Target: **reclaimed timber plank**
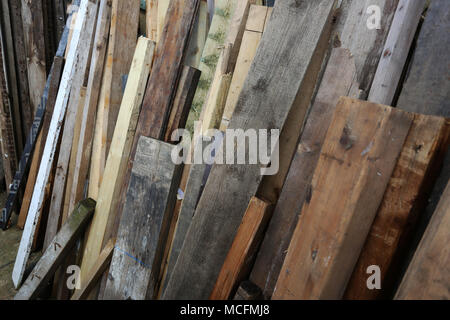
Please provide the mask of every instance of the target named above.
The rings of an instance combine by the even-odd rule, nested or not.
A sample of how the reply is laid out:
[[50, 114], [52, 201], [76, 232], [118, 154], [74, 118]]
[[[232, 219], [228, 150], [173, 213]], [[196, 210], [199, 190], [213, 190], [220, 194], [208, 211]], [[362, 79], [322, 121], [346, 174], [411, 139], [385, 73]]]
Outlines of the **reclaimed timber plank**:
[[56, 101], [47, 139], [45, 145], [43, 156], [36, 181], [36, 185], [33, 194], [29, 212], [22, 237], [13, 271], [13, 281], [15, 286], [18, 287], [22, 281], [23, 275], [29, 255], [36, 226], [39, 217], [46, 186], [51, 168], [53, 163], [55, 151], [61, 127], [62, 122], [64, 118], [71, 86], [71, 80], [77, 65], [76, 61], [82, 45], [80, 38], [87, 21], [89, 10], [93, 3], [87, 0], [82, 0], [77, 18], [76, 27], [73, 34], [72, 43], [64, 69]]
[[63, 261], [77, 240], [81, 235], [94, 213], [95, 205], [95, 201], [91, 199], [86, 199], [79, 203], [70, 217], [52, 241], [50, 246], [46, 249], [43, 255], [31, 273], [14, 298], [16, 300], [27, 300], [36, 299], [47, 284], [48, 280], [53, 276], [54, 272]]
[[444, 192], [428, 227], [412, 260], [397, 292], [395, 299], [400, 300], [446, 300], [450, 299], [449, 280], [448, 275], [450, 271], [450, 253], [448, 245], [450, 238], [450, 182]]
[[133, 168], [131, 181], [127, 194], [127, 199], [120, 224], [117, 240], [110, 268], [107, 282], [103, 298], [108, 299], [140, 300], [153, 297], [156, 293], [155, 288], [161, 263], [162, 254], [169, 227], [169, 220], [165, 215], [171, 215], [181, 172], [181, 167], [174, 164], [171, 158], [171, 153], [175, 146], [149, 138], [140, 137]]
[[151, 69], [155, 45], [152, 41], [144, 37], [140, 37], [137, 44], [128, 79], [114, 134], [104, 172], [104, 179], [100, 187], [96, 210], [96, 215], [92, 222], [86, 242], [81, 267], [81, 278], [83, 283], [100, 255], [105, 231], [110, 215], [118, 200], [120, 189], [122, 185], [130, 152], [147, 82]]
[[271, 299], [341, 299], [366, 238], [412, 124], [414, 115], [389, 107], [342, 97], [339, 102], [323, 145], [311, 185], [310, 196], [305, 202]]
[[[292, 105], [299, 99], [308, 94], [300, 89], [319, 71], [313, 67], [320, 59], [319, 66], [323, 56], [320, 44], [328, 41], [325, 30], [330, 26], [332, 14], [335, 6], [335, 1], [326, 1], [302, 2], [300, 6], [295, 0], [277, 2], [249, 73], [229, 128], [246, 130], [251, 129], [282, 129]], [[201, 198], [166, 290], [163, 299], [208, 299], [249, 201], [255, 194], [262, 179], [260, 165], [214, 165]], [[280, 32], [286, 36], [279, 37]]]

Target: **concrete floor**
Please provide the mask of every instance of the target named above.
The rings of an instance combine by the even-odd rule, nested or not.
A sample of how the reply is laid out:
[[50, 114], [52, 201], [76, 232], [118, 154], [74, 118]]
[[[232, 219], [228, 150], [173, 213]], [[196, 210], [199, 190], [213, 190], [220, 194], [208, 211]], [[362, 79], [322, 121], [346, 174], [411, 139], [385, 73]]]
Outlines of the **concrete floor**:
[[[16, 292], [11, 278], [15, 260], [20, 241], [21, 240], [22, 230], [16, 227], [17, 215], [12, 215], [12, 227], [6, 231], [0, 230], [0, 300], [7, 300], [11, 299], [15, 296]], [[31, 254], [29, 266], [33, 266], [40, 257], [40, 253]], [[0, 208], [3, 208], [7, 194], [3, 191], [0, 195]]]

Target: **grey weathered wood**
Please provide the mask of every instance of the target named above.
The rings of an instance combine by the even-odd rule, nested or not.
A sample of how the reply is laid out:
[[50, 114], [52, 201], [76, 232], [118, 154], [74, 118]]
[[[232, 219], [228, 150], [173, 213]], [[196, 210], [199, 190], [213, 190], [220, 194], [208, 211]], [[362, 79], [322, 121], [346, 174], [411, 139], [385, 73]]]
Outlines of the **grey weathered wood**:
[[[230, 123], [229, 129], [270, 129], [282, 129], [292, 105], [305, 93], [300, 89], [310, 80], [312, 59], [322, 59], [322, 53], [317, 49], [323, 38], [325, 29], [329, 26], [335, 2], [330, 0], [312, 1], [302, 1], [288, 0], [277, 2], [249, 73]], [[259, 165], [214, 165], [205, 188], [175, 267], [163, 297], [165, 299], [208, 299], [250, 199], [256, 192], [262, 178]]]
[[410, 51], [413, 40], [419, 24], [422, 13], [426, 4], [426, 0], [417, 0], [413, 1], [407, 0], [400, 0], [384, 47], [382, 56], [379, 63], [373, 82], [368, 99], [369, 101], [388, 105], [392, 105], [406, 61]]
[[16, 300], [28, 300], [37, 298], [47, 284], [48, 280], [53, 276], [55, 271], [69, 252], [85, 228], [92, 217], [94, 212], [96, 203], [91, 199], [80, 201], [70, 217], [52, 241], [35, 267], [14, 298]]
[[170, 220], [167, 216], [172, 214], [176, 195], [176, 190], [181, 172], [181, 167], [176, 165], [172, 162], [171, 155], [174, 146], [151, 138], [141, 137], [138, 144], [125, 204], [120, 224], [115, 248], [110, 268], [103, 299], [124, 299], [141, 300], [147, 298], [152, 298], [155, 292], [154, 287], [158, 278], [165, 242], [169, 228]]

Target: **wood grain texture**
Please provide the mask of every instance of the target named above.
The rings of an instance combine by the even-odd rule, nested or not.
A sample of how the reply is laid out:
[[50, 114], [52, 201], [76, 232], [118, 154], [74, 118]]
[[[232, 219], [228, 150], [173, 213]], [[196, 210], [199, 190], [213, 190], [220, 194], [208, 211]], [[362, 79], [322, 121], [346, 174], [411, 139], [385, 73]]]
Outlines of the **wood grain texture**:
[[356, 69], [354, 60], [348, 49], [340, 48], [335, 48], [332, 52], [319, 89], [304, 129], [287, 177], [267, 230], [250, 277], [251, 281], [260, 286], [266, 298], [270, 298], [272, 294], [282, 266], [293, 233], [304, 202], [310, 196], [310, 185], [327, 131], [331, 123], [336, 106], [341, 96], [354, 96], [359, 86], [356, 79]]
[[123, 95], [125, 83], [125, 78], [130, 68], [137, 41], [137, 37], [140, 5], [140, 1], [128, 1], [112, 0], [111, 24], [108, 43], [106, 60], [95, 127], [93, 147], [91, 161], [89, 191], [89, 196], [95, 199], [97, 199], [105, 165]]
[[399, 83], [402, 74], [410, 51], [413, 40], [417, 30], [426, 2], [425, 0], [412, 1], [406, 0], [400, 0], [394, 17], [392, 23], [374, 79], [369, 94], [368, 100], [372, 102], [388, 105], [392, 105]]
[[[400, 275], [397, 261], [401, 261], [406, 245], [410, 243], [411, 227], [415, 225], [418, 213], [422, 211], [427, 202], [423, 195], [428, 193], [429, 186], [433, 184], [437, 164], [442, 161], [443, 151], [447, 150], [448, 146], [449, 127], [444, 118], [416, 115], [413, 124], [385, 193], [383, 199], [350, 280], [343, 298], [353, 300], [368, 300], [380, 298], [388, 298], [394, 281]], [[368, 290], [366, 283], [368, 277], [367, 268], [373, 265], [380, 266], [381, 290]]]
[[341, 98], [338, 104], [324, 143], [311, 185], [310, 195], [305, 202], [271, 299], [340, 299], [344, 293], [345, 287], [352, 272], [383, 196], [413, 121], [413, 115], [396, 109], [348, 98]]
[[119, 228], [117, 240], [110, 268], [103, 299], [125, 299], [140, 300], [153, 297], [156, 293], [155, 288], [159, 273], [161, 261], [170, 221], [167, 216], [172, 214], [175, 197], [181, 171], [181, 167], [177, 166], [172, 162], [171, 155], [174, 146], [150, 138], [140, 137], [129, 187], [127, 191], [127, 198]]
[[212, 300], [227, 300], [233, 297], [239, 285], [248, 275], [263, 236], [267, 224], [271, 217], [272, 209], [270, 204], [253, 196], [250, 202], [227, 256], [220, 272], [213, 290], [209, 299]]
[[444, 192], [428, 227], [412, 260], [394, 299], [403, 300], [446, 300], [450, 299], [449, 280], [448, 275], [450, 271], [450, 253], [448, 245], [450, 238], [450, 182]]
[[31, 101], [34, 113], [39, 105], [46, 81], [46, 51], [44, 31], [44, 22], [42, 1], [30, 1], [22, 0], [22, 13], [23, 29], [25, 40], [26, 55], [28, 64], [27, 68], [28, 72], [29, 88]]
[[37, 264], [14, 298], [16, 300], [29, 300], [38, 298], [40, 293], [45, 287], [57, 268], [63, 261], [89, 222], [93, 215], [95, 207], [95, 201], [90, 198], [79, 203], [68, 221], [63, 226], [59, 232], [52, 241], [51, 245], [47, 248]]
[[[297, 6], [298, 2], [292, 1], [277, 2], [267, 29], [262, 39], [230, 124], [229, 129], [264, 129], [283, 128], [289, 112], [297, 97], [304, 94], [300, 89], [309, 78], [313, 68], [309, 68], [315, 58], [321, 60], [322, 54], [317, 48], [326, 37], [323, 32], [329, 25], [335, 1], [325, 1], [303, 2]], [[214, 165], [196, 211], [194, 218], [186, 236], [184, 244], [163, 297], [165, 299], [208, 299], [249, 201], [255, 194], [262, 178], [259, 165]], [[280, 32], [286, 36], [279, 37]]]
[[34, 187], [39, 168], [40, 162], [44, 149], [51, 120], [57, 95], [64, 62], [62, 57], [55, 57], [51, 74], [49, 79], [51, 79], [48, 94], [47, 105], [43, 119], [42, 126], [35, 144], [33, 155], [24, 195], [22, 200], [22, 204], [17, 225], [19, 228], [23, 228], [25, 224]]
[[54, 158], [55, 151], [58, 140], [62, 122], [65, 115], [71, 85], [70, 81], [76, 68], [78, 55], [82, 46], [82, 42], [80, 41], [81, 35], [87, 21], [89, 0], [82, 0], [80, 8], [80, 12], [77, 17], [76, 28], [72, 39], [72, 43], [64, 69], [56, 101], [47, 139], [45, 145], [43, 156], [36, 181], [36, 185], [33, 194], [27, 219], [19, 248], [18, 254], [13, 272], [13, 280], [16, 287], [20, 285], [29, 255], [37, 222], [39, 218], [45, 192], [45, 187], [47, 183]]
[[94, 131], [94, 127], [98, 102], [99, 100], [100, 90], [105, 62], [111, 18], [111, 2], [107, 0], [102, 0], [99, 5], [99, 10], [90, 68], [88, 80], [85, 105], [83, 111], [81, 122], [81, 133], [75, 159], [75, 169], [73, 175], [73, 181], [72, 185], [68, 184], [67, 190], [70, 194], [69, 212], [71, 212], [75, 204], [82, 199], [88, 173], [89, 169]]
[[[90, 58], [90, 49], [92, 46], [92, 41], [95, 30], [95, 24], [98, 11], [98, 7], [99, 1], [89, 1], [85, 24], [80, 36], [80, 49], [72, 75], [70, 79], [70, 96], [68, 100], [66, 109], [59, 153], [57, 159], [57, 165], [53, 185], [53, 189], [49, 211], [49, 219], [56, 221], [61, 221], [62, 225], [67, 218], [63, 210], [64, 201], [68, 172], [77, 116], [80, 107], [84, 108], [84, 104], [80, 106], [79, 101], [86, 74], [89, 70]], [[46, 233], [47, 240], [51, 239], [56, 235], [59, 225], [49, 224]], [[54, 229], [48, 229], [49, 226]]]
[[109, 219], [114, 220], [112, 208], [116, 206], [119, 196], [120, 189], [122, 185], [130, 152], [146, 86], [152, 64], [155, 45], [152, 41], [144, 37], [140, 37], [137, 44], [135, 53], [130, 70], [122, 104], [119, 112], [119, 116], [111, 145], [104, 172], [104, 178], [100, 187], [96, 210], [96, 214], [92, 222], [86, 242], [81, 267], [81, 278], [83, 282], [100, 255], [106, 228]]
[[200, 0], [185, 0], [183, 1], [172, 1], [169, 7], [167, 22], [162, 36], [157, 45], [154, 62], [148, 83], [131, 151], [126, 174], [124, 178], [124, 182], [120, 193], [121, 197], [116, 208], [119, 219], [124, 206], [126, 194], [130, 180], [130, 176], [137, 144], [139, 137], [144, 136], [159, 139], [163, 138], [167, 127], [167, 123], [176, 93], [183, 66], [183, 62], [189, 39], [194, 23]]

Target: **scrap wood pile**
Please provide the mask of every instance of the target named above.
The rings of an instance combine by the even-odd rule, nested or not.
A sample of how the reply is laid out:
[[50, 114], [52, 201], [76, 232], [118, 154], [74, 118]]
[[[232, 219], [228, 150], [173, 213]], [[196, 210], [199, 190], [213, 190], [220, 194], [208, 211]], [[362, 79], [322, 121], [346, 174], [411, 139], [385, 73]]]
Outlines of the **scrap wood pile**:
[[[450, 298], [448, 273], [450, 258], [446, 245], [450, 239], [449, 94], [450, 2], [443, 0], [357, 0], [276, 1], [273, 9], [256, 0], [171, 0], [124, 1], [116, 0], [74, 0], [67, 12], [67, 21], [42, 94], [27, 144], [33, 149], [23, 154], [2, 215], [2, 227], [9, 228], [12, 212], [19, 214], [18, 226], [24, 229], [12, 276], [17, 292], [16, 299], [56, 298], [61, 299], [375, 299]], [[211, 129], [271, 132], [279, 128], [280, 135], [270, 161], [258, 164], [219, 164], [220, 149], [211, 150], [216, 164], [193, 161], [177, 164], [172, 158], [182, 143], [171, 138], [178, 128], [186, 128], [195, 136], [187, 151], [189, 159], [204, 139], [211, 139]], [[43, 250], [43, 255], [31, 272], [27, 272], [28, 257], [33, 250]], [[81, 268], [71, 288], [69, 279], [73, 265]], [[273, 175], [261, 175], [262, 170], [276, 164], [277, 170]], [[218, 147], [236, 144], [226, 135]], [[36, 71], [28, 62], [28, 77]], [[2, 111], [12, 107], [3, 101]], [[2, 46], [5, 31], [2, 23]]]

